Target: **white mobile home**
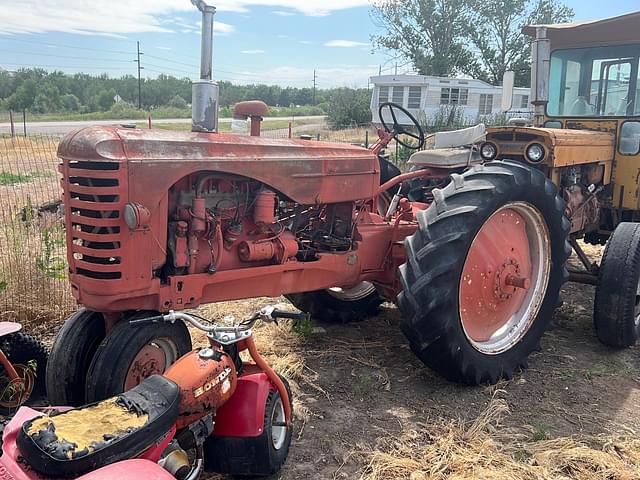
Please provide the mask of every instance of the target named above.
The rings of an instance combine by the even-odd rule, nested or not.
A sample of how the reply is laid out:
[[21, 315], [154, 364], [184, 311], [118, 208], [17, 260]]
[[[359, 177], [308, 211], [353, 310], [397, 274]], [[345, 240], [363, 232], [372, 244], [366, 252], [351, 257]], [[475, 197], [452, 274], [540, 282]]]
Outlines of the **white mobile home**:
[[[424, 118], [430, 119], [447, 107], [454, 105], [462, 108], [463, 115], [467, 121], [471, 122], [484, 116], [501, 113], [502, 87], [493, 86], [481, 80], [404, 74], [406, 75], [388, 75], [372, 77], [371, 81], [374, 86], [371, 105], [373, 123], [380, 124], [379, 113], [379, 105], [386, 102], [392, 102], [403, 106], [419, 119]], [[531, 115], [532, 107], [529, 102], [530, 88], [515, 88], [513, 106], [509, 113], [515, 116], [519, 114], [526, 116]], [[385, 121], [390, 120], [385, 113]]]

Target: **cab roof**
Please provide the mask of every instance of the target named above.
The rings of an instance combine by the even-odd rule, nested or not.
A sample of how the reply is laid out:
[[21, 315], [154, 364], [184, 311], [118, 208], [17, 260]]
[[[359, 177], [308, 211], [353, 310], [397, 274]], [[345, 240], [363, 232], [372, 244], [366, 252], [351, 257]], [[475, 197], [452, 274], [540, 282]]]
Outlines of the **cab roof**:
[[579, 22], [542, 25], [534, 25], [523, 27], [523, 33], [536, 38], [536, 33], [539, 28], [547, 28], [546, 37], [551, 40], [552, 49], [571, 47], [591, 46], [596, 45], [600, 46], [609, 45], [640, 43], [640, 12], [635, 12], [600, 20]]

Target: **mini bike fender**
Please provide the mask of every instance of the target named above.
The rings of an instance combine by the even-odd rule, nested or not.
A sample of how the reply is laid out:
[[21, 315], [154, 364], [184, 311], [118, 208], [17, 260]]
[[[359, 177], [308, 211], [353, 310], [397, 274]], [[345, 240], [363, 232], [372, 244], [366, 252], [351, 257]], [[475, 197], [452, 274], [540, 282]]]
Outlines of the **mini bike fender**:
[[175, 480], [174, 476], [154, 462], [142, 459], [132, 459], [123, 461], [103, 467], [99, 469], [77, 478], [77, 480], [125, 480], [129, 479], [136, 480]]
[[231, 399], [217, 410], [213, 435], [225, 437], [256, 437], [261, 435], [263, 431], [266, 401], [269, 394], [275, 388], [264, 372], [244, 375], [238, 378], [237, 388]]

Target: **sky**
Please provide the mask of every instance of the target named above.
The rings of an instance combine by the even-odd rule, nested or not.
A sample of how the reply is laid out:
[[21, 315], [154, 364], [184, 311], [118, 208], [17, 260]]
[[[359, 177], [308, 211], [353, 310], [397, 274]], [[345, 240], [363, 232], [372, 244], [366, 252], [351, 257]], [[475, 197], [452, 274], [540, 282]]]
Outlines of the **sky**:
[[[0, 67], [9, 70], [34, 66], [68, 72], [107, 73], [113, 76], [136, 73], [136, 42], [141, 42], [143, 76], [154, 77], [161, 73], [197, 79], [199, 70], [200, 32], [200, 14], [189, 0], [111, 0], [107, 1], [67, 0], [0, 0]], [[370, 75], [394, 72], [396, 60], [390, 52], [373, 51], [370, 38], [380, 30], [370, 16], [370, 0], [207, 0], [218, 8], [215, 18], [214, 75], [217, 80], [229, 80], [235, 83], [261, 83], [306, 87], [312, 87], [315, 70], [318, 89], [338, 86], [367, 87]], [[640, 0], [564, 0], [575, 11], [577, 20], [597, 19], [640, 10]], [[408, 70], [400, 61], [399, 72]]]

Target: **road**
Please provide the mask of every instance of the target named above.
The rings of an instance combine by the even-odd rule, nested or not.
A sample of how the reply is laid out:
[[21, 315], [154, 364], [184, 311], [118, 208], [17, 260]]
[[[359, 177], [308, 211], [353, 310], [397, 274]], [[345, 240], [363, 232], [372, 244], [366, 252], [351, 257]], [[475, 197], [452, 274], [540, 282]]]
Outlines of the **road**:
[[[38, 122], [27, 122], [27, 134], [63, 135], [77, 129], [89, 126], [102, 125], [127, 124], [144, 122], [144, 119], [126, 119], [124, 120], [104, 120], [70, 121]], [[152, 119], [153, 124], [162, 124], [191, 123], [191, 119]], [[318, 120], [320, 124], [324, 118], [323, 116], [300, 116], [294, 118], [297, 120]], [[10, 133], [10, 123], [0, 123], [0, 135]], [[266, 117], [263, 122], [267, 122], [287, 119], [287, 117]], [[16, 122], [15, 127], [17, 133], [22, 134], [23, 130], [22, 123]], [[232, 118], [220, 118], [219, 123], [230, 123]]]

